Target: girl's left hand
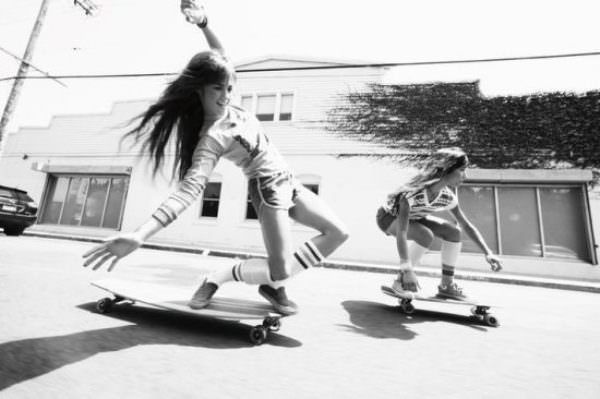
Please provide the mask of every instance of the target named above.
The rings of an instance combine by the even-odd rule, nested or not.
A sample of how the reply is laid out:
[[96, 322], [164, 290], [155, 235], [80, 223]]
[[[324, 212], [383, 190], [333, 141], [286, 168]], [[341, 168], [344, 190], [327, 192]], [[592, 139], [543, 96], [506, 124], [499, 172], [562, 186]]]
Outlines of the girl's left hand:
[[500, 258], [495, 255], [491, 254], [485, 256], [486, 260], [490, 265], [491, 266], [491, 270], [495, 272], [499, 272], [502, 268], [502, 264], [501, 263]]
[[141, 246], [144, 241], [134, 233], [124, 233], [117, 236], [111, 237], [107, 239], [101, 244], [96, 246], [82, 256], [86, 259], [83, 266], [86, 267], [93, 264], [92, 269], [95, 270], [99, 269], [105, 263], [110, 262], [107, 270], [112, 272], [112, 270], [120, 259], [129, 254]]

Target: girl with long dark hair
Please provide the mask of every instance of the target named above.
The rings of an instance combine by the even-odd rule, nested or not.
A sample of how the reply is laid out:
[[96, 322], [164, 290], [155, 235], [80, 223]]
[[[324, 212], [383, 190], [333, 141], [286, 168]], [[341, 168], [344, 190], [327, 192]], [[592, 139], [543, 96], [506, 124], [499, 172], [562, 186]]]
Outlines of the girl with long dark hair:
[[[344, 225], [324, 202], [296, 180], [279, 152], [267, 138], [255, 116], [236, 106], [229, 104], [235, 80], [234, 68], [224, 54], [223, 47], [208, 26], [208, 20], [202, 7], [193, 0], [182, 0], [181, 7], [189, 22], [195, 24], [202, 30], [211, 50], [196, 54], [176, 79], [170, 83], [158, 100], [142, 114], [139, 124], [128, 134], [143, 144], [142, 148], [152, 156], [155, 174], [162, 166], [166, 149], [172, 141], [175, 145], [175, 163], [180, 181], [179, 186], [156, 210], [148, 220], [131, 233], [124, 233], [109, 239], [84, 254], [86, 266], [93, 265], [94, 271], [109, 261], [108, 271], [112, 270], [119, 260], [136, 249], [151, 236], [172, 222], [202, 194], [210, 175], [220, 158], [228, 159], [241, 168], [249, 181], [249, 194], [258, 215], [268, 259], [249, 259], [208, 275], [188, 303], [193, 308], [201, 308], [206, 306], [220, 285], [233, 280], [259, 285], [259, 293], [275, 306], [283, 315], [297, 313], [297, 305], [288, 299], [285, 289], [287, 279], [299, 272], [319, 264], [348, 238]], [[319, 234], [301, 245], [295, 252], [292, 248], [291, 219], [317, 230]]]

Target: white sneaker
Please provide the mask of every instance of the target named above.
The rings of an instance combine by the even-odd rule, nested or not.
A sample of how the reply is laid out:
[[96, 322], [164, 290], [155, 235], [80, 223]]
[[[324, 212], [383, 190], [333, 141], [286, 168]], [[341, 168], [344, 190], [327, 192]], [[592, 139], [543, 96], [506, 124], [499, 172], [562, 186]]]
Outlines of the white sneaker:
[[466, 300], [467, 296], [463, 292], [462, 288], [461, 288], [454, 282], [444, 285], [438, 285], [438, 292], [437, 296], [443, 298], [458, 300]]

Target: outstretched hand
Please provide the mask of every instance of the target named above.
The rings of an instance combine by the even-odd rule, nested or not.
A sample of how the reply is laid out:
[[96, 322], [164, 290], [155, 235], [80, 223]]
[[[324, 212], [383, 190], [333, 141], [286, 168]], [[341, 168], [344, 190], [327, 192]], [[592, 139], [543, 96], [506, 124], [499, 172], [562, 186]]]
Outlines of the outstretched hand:
[[417, 278], [416, 274], [412, 268], [408, 268], [403, 271], [401, 279], [402, 285], [406, 291], [417, 292], [421, 289], [420, 285]]
[[181, 0], [180, 7], [182, 13], [186, 16], [186, 20], [191, 23], [199, 25], [205, 25], [207, 20], [207, 16], [204, 7], [200, 1], [196, 0]]
[[110, 261], [107, 271], [112, 271], [112, 270], [120, 259], [129, 254], [141, 246], [142, 240], [133, 233], [126, 233], [106, 239], [105, 242], [93, 248], [84, 254], [82, 256], [87, 259], [82, 266], [86, 267], [93, 264], [92, 269], [95, 270], [99, 269], [105, 263]]
[[488, 255], [486, 255], [486, 261], [490, 264], [491, 270], [495, 272], [499, 272], [502, 268], [502, 264], [501, 263], [500, 258], [492, 254]]

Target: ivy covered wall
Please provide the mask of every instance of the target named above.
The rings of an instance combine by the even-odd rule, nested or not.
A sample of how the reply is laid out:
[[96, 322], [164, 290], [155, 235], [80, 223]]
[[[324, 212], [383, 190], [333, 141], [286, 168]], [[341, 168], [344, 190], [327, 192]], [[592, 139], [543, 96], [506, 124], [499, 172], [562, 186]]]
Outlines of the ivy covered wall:
[[344, 97], [341, 105], [331, 110], [329, 114], [329, 128], [355, 138], [383, 143], [392, 148], [405, 149], [412, 153], [421, 154], [440, 147], [459, 146], [469, 154], [473, 165], [480, 168], [519, 168], [523, 169], [540, 168], [587, 168], [600, 171], [600, 91], [592, 91], [582, 94], [556, 92], [522, 96], [482, 97], [477, 82], [463, 83], [441, 83], [406, 85], [387, 85], [373, 84], [366, 92], [354, 92]]

